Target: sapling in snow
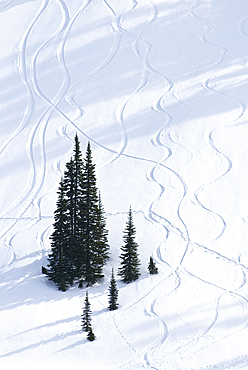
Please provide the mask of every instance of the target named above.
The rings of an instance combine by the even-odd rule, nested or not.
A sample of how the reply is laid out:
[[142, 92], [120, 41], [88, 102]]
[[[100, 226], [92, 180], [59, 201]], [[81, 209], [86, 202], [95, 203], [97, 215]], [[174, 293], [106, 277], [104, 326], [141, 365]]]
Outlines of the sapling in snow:
[[88, 291], [86, 291], [85, 302], [85, 304], [83, 310], [83, 314], [81, 315], [82, 319], [82, 330], [88, 333], [91, 328], [91, 315], [92, 313], [90, 309], [90, 303], [88, 297]]
[[150, 261], [148, 267], [149, 273], [152, 274], [158, 274], [158, 268], [156, 266], [154, 261], [152, 257], [150, 255]]
[[109, 301], [109, 310], [116, 310], [118, 307], [117, 298], [118, 300], [118, 291], [116, 281], [114, 275], [114, 269], [112, 269], [112, 274], [109, 289], [109, 295], [108, 293]]

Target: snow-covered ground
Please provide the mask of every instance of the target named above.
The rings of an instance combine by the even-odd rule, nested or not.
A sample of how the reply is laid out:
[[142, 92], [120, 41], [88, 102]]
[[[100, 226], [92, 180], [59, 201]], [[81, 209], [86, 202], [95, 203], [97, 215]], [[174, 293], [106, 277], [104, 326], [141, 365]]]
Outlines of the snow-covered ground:
[[[153, 370], [248, 369], [248, 143], [248, 0], [1, 0], [0, 5], [0, 196], [0, 368], [51, 369], [123, 370], [142, 369]], [[58, 184], [73, 150], [76, 131], [80, 139], [83, 154], [90, 139], [97, 170], [98, 185], [107, 216], [111, 257], [106, 267], [104, 283], [89, 289], [93, 330], [98, 340], [89, 343], [81, 329], [81, 316], [86, 290], [74, 287], [65, 293], [57, 291], [40, 272], [49, 251]], [[132, 206], [142, 264], [141, 279], [126, 286], [118, 279], [119, 297], [119, 310], [108, 312], [108, 289], [112, 266], [118, 268], [120, 247], [130, 205]], [[154, 256], [159, 272], [158, 276], [149, 277], [147, 267], [150, 255]]]

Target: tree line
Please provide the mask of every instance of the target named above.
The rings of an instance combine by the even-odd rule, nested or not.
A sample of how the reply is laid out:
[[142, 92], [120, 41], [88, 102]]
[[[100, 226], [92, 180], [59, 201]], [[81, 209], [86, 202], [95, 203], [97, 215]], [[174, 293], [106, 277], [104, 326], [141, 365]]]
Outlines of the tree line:
[[[100, 195], [96, 183], [95, 165], [92, 159], [92, 152], [90, 142], [88, 142], [84, 160], [83, 158], [78, 137], [76, 134], [73, 155], [67, 164], [57, 192], [57, 201], [54, 216], [53, 232], [50, 237], [51, 241], [51, 252], [48, 256], [48, 263], [47, 267], [42, 266], [42, 272], [57, 286], [59, 290], [65, 291], [77, 281], [79, 287], [90, 286], [102, 280], [103, 276], [103, 267], [109, 258], [108, 232], [106, 228], [106, 218]], [[135, 235], [136, 231], [133, 222], [132, 210], [130, 205], [126, 226], [123, 237], [125, 243], [121, 248], [120, 260], [121, 266], [118, 271], [118, 273], [124, 283], [129, 283], [136, 280], [140, 275], [140, 262], [138, 256], [138, 245], [135, 241]], [[148, 269], [151, 274], [157, 273], [157, 269], [151, 256]]]

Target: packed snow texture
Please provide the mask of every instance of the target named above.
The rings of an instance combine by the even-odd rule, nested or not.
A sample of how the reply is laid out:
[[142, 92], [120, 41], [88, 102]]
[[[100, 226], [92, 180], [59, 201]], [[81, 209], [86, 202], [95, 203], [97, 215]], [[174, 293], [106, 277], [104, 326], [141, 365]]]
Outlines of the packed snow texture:
[[[248, 0], [1, 0], [0, 5], [0, 164], [1, 168], [0, 227], [0, 362], [1, 368], [49, 369], [126, 370], [138, 369], [166, 370], [235, 369], [248, 368], [248, 245], [248, 110]], [[88, 141], [91, 142], [98, 185], [107, 217], [111, 257], [104, 270], [104, 282], [88, 289], [92, 312], [92, 326], [97, 340], [89, 342], [80, 327], [86, 289], [75, 286], [65, 293], [59, 291], [41, 273], [41, 265], [46, 265], [59, 182], [73, 151], [75, 132], [79, 137], [83, 154]], [[117, 277], [119, 293], [119, 310], [108, 312], [108, 288], [113, 266], [117, 274], [123, 234], [130, 205], [132, 206], [140, 259], [142, 263], [140, 280], [126, 285]], [[150, 255], [155, 259], [159, 275], [150, 276], [147, 269]]]

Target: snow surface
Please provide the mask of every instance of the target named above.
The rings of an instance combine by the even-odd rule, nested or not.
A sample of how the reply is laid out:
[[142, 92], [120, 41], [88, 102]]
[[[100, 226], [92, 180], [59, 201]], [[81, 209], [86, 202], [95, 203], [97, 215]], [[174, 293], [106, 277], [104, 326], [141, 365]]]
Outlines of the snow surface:
[[[0, 5], [0, 165], [1, 169], [0, 226], [0, 362], [1, 368], [49, 369], [130, 370], [248, 369], [248, 247], [248, 124], [248, 0], [1, 0]], [[79, 135], [83, 154], [90, 139], [97, 168], [98, 186], [107, 215], [111, 258], [105, 269], [105, 282], [89, 289], [93, 327], [97, 340], [90, 343], [81, 329], [81, 316], [86, 291], [74, 287], [65, 293], [57, 291], [41, 273], [41, 266], [46, 264], [59, 181], [73, 150], [75, 132]], [[120, 308], [109, 313], [107, 296], [112, 266], [117, 272], [120, 247], [130, 204], [133, 210], [142, 269], [141, 279], [126, 286], [118, 279]], [[147, 267], [150, 255], [154, 257], [160, 273], [152, 277], [148, 275]]]

